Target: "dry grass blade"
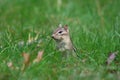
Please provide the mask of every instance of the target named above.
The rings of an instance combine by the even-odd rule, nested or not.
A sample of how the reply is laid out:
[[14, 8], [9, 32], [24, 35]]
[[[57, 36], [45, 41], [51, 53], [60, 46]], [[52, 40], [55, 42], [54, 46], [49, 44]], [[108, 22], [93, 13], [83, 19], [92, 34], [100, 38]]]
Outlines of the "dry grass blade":
[[24, 59], [23, 64], [22, 71], [29, 65], [30, 61], [30, 55], [27, 53], [23, 53], [22, 55]]
[[7, 65], [10, 69], [14, 69], [13, 63], [12, 62], [8, 62]]
[[45, 51], [39, 51], [37, 56], [33, 61], [33, 63], [40, 62], [42, 58], [42, 56], [44, 52]]
[[29, 32], [27, 43], [26, 44], [28, 45], [33, 43], [36, 42], [39, 36], [39, 33], [37, 33], [35, 37], [32, 37], [30, 33]]

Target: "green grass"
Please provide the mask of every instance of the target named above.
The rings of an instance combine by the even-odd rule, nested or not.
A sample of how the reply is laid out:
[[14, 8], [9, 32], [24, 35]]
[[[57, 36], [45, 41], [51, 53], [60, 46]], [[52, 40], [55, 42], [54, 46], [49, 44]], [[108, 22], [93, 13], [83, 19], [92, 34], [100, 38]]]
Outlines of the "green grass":
[[[110, 52], [120, 51], [120, 9], [119, 11], [120, 0], [72, 0], [62, 0], [61, 6], [56, 0], [4, 0], [0, 0], [0, 80], [56, 80], [119, 80], [120, 70], [120, 55], [118, 54], [115, 60], [109, 67], [105, 63]], [[80, 59], [78, 58], [71, 58], [68, 60], [63, 60], [59, 52], [55, 50], [55, 46], [54, 42], [51, 38], [52, 31], [56, 28], [59, 23], [68, 25], [70, 30], [70, 34], [74, 44], [78, 49], [78, 54], [80, 55]], [[29, 53], [31, 56], [31, 61], [36, 57], [37, 53], [42, 50], [44, 50], [44, 54], [42, 59], [39, 63], [33, 64], [32, 63], [23, 71], [21, 71], [21, 67], [23, 64], [23, 57], [21, 56], [23, 52]], [[34, 38], [38, 34], [37, 42], [27, 45], [28, 37], [30, 35]], [[15, 70], [9, 68], [7, 65], [8, 62], [13, 62], [14, 66], [20, 68]], [[25, 44], [22, 46], [18, 45], [22, 40]], [[37, 47], [38, 43], [40, 40], [39, 47]], [[82, 61], [85, 60], [85, 62]]]

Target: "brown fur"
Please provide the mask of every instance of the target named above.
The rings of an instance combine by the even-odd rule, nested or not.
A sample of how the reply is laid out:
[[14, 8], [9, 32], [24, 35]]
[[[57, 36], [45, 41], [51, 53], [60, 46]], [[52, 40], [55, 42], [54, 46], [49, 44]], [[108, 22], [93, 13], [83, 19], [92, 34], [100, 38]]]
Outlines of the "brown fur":
[[52, 38], [55, 40], [56, 44], [58, 50], [63, 52], [68, 51], [72, 52], [73, 50], [74, 52], [74, 48], [72, 42], [70, 38], [68, 26], [66, 24], [65, 26], [59, 25], [57, 29], [55, 29], [52, 35]]

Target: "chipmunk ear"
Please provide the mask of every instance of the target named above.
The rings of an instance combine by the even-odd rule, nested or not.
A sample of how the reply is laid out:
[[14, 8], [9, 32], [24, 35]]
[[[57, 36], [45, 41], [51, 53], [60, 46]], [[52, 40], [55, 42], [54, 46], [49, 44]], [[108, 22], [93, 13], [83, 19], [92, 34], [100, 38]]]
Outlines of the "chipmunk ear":
[[67, 32], [69, 32], [68, 25], [65, 25], [64, 28]]
[[62, 24], [59, 24], [58, 27], [62, 27]]

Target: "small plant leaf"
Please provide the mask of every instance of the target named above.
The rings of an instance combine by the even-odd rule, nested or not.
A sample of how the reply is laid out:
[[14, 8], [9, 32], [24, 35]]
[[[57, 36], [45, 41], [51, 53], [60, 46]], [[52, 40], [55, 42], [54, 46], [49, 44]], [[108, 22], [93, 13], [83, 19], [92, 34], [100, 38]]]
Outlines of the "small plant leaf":
[[118, 51], [115, 52], [111, 53], [110, 53], [109, 57], [107, 59], [106, 64], [109, 65], [111, 64], [116, 57], [116, 56], [118, 53]]

